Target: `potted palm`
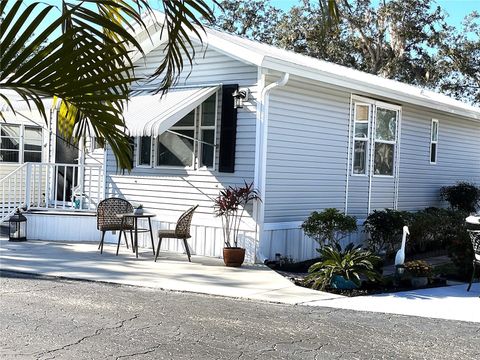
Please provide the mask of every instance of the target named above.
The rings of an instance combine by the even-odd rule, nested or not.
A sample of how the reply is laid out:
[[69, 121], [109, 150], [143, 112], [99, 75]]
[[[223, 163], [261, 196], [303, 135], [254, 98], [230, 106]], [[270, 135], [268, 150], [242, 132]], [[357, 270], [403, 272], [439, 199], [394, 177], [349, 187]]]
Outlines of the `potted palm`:
[[243, 186], [228, 187], [220, 192], [219, 196], [215, 199], [214, 204], [215, 215], [221, 217], [225, 246], [223, 250], [223, 257], [226, 266], [238, 267], [243, 264], [245, 256], [245, 249], [238, 246], [240, 224], [246, 207], [252, 200], [259, 199], [258, 193], [253, 187], [253, 183], [249, 184], [245, 182]]

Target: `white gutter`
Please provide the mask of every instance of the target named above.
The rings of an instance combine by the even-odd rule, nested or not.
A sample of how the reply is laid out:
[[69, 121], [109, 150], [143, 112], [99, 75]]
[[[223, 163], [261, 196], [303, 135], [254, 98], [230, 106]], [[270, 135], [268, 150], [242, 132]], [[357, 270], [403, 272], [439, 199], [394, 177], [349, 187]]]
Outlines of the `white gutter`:
[[[257, 229], [255, 242], [259, 244], [255, 255], [255, 262], [259, 261], [259, 262], [263, 263], [269, 258], [263, 253], [260, 241], [262, 237], [264, 228], [265, 202], [266, 172], [267, 148], [268, 132], [269, 98], [271, 90], [277, 87], [286, 85], [289, 79], [289, 73], [285, 72], [283, 77], [275, 82], [270, 84], [262, 89], [257, 110], [257, 125], [256, 155], [255, 159], [256, 163], [255, 170], [254, 182], [263, 201], [256, 201], [256, 223]], [[262, 79], [264, 85], [264, 77]]]
[[350, 174], [350, 167], [352, 147], [352, 135], [353, 137], [352, 129], [353, 115], [354, 111], [353, 106], [353, 97], [351, 93], [350, 97], [349, 120], [348, 131], [348, 135], [347, 158], [346, 178], [345, 195], [345, 199], [344, 212], [346, 216], [348, 213], [349, 182]]

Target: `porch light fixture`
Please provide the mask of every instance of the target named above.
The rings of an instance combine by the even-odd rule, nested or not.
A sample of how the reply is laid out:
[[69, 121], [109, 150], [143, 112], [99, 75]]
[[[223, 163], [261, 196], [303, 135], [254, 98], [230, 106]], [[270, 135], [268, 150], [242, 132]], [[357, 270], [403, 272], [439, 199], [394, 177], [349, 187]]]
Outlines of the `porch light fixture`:
[[25, 216], [21, 213], [18, 207], [15, 214], [10, 217], [9, 222], [9, 241], [13, 241], [18, 242], [27, 240], [27, 220]]
[[234, 99], [234, 108], [243, 108], [243, 106], [244, 102], [248, 100], [250, 91], [249, 90], [248, 88], [244, 89], [236, 90], [232, 93], [232, 95]]

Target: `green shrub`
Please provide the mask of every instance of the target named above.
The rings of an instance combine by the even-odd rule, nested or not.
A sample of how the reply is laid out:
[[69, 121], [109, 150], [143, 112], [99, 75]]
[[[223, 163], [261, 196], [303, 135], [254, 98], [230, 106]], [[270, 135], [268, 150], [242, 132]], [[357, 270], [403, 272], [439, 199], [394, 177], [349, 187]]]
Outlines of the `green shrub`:
[[442, 187], [440, 190], [441, 197], [449, 203], [452, 209], [467, 212], [475, 212], [477, 207], [479, 206], [480, 198], [480, 188], [476, 186], [472, 183], [464, 182], [459, 182], [455, 185]]
[[450, 211], [448, 217], [445, 217], [441, 225], [442, 231], [442, 240], [445, 244], [450, 258], [457, 268], [459, 277], [466, 279], [471, 275], [472, 267], [472, 263], [474, 255], [470, 237], [466, 228], [465, 217], [469, 214], [461, 211]]
[[424, 252], [428, 250], [441, 249], [445, 249], [445, 244], [443, 240], [442, 230], [445, 222], [450, 217], [450, 210], [431, 207], [411, 214], [409, 226], [410, 235], [407, 242], [407, 249], [409, 253], [415, 253]]
[[361, 284], [361, 276], [365, 277], [371, 281], [379, 281], [381, 277], [380, 273], [375, 270], [375, 265], [381, 259], [368, 250], [364, 250], [359, 247], [355, 247], [351, 242], [342, 252], [340, 246], [333, 246], [327, 245], [320, 251], [321, 255], [322, 261], [314, 264], [309, 268], [309, 275], [305, 278], [305, 282], [313, 288], [322, 290], [331, 283], [333, 276], [338, 275], [343, 276], [346, 280], [350, 280], [358, 286]]
[[328, 208], [321, 212], [314, 211], [304, 222], [301, 226], [306, 235], [312, 238], [319, 243], [320, 247], [319, 251], [327, 244], [337, 246], [341, 240], [349, 234], [357, 230], [356, 218], [351, 216], [346, 215], [333, 208]]
[[369, 237], [367, 243], [369, 250], [375, 253], [379, 253], [385, 251], [387, 255], [392, 254], [397, 248], [400, 242], [404, 225], [407, 225], [411, 217], [410, 213], [406, 212], [389, 209], [379, 211], [375, 210], [369, 215], [364, 223], [364, 231], [368, 233]]

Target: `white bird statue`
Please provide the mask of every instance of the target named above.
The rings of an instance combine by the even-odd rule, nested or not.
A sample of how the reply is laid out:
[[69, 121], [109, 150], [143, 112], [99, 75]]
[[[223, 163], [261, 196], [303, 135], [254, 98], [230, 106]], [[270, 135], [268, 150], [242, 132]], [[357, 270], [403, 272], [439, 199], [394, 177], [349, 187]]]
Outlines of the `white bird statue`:
[[403, 229], [403, 233], [401, 247], [397, 252], [395, 258], [395, 266], [402, 265], [404, 264], [405, 258], [405, 250], [406, 240], [407, 234], [410, 235], [409, 231], [408, 226], [404, 226]]

